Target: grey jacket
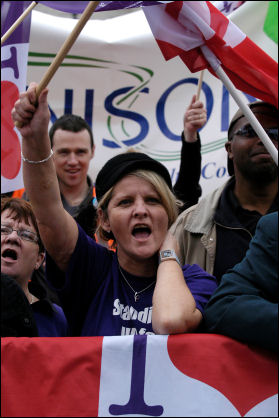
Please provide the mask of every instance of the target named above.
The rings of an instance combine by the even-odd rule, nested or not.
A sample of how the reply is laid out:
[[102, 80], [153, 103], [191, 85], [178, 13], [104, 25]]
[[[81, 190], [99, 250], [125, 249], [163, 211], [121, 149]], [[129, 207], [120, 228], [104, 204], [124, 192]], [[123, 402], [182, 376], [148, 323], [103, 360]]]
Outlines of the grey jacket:
[[216, 227], [214, 221], [214, 215], [221, 195], [229, 180], [226, 183], [201, 199], [199, 203], [183, 211], [171, 228], [171, 230], [178, 240], [180, 251], [180, 261], [184, 264], [197, 264], [210, 274], [213, 274], [216, 250]]

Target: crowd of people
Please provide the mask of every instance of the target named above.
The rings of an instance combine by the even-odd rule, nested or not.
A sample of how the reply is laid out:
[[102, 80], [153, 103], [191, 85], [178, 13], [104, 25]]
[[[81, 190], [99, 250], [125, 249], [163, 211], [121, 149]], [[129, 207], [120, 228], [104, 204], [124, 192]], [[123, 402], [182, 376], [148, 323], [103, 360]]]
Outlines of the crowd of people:
[[[12, 111], [13, 121], [21, 125], [23, 172], [25, 191], [22, 197], [1, 197], [1, 278], [2, 294], [9, 295], [2, 309], [1, 336], [91, 336], [149, 334], [172, 334], [192, 332], [209, 332], [218, 333], [274, 351], [278, 351], [278, 278], [277, 274], [278, 254], [278, 174], [276, 164], [240, 109], [231, 120], [225, 147], [227, 151], [229, 179], [223, 186], [202, 198], [200, 185], [201, 159], [199, 129], [206, 123], [207, 117], [203, 103], [193, 97], [185, 113], [179, 174], [174, 187], [166, 166], [143, 153], [133, 151], [119, 154], [107, 161], [98, 174], [94, 186], [88, 174], [89, 164], [94, 155], [95, 146], [91, 128], [80, 116], [64, 115], [55, 122], [48, 133], [49, 113], [46, 88], [40, 95], [36, 106], [36, 83], [31, 83], [27, 91], [21, 94]], [[273, 142], [278, 148], [278, 110], [268, 102], [256, 101], [248, 105]], [[18, 312], [11, 314], [8, 299], [18, 305]]]

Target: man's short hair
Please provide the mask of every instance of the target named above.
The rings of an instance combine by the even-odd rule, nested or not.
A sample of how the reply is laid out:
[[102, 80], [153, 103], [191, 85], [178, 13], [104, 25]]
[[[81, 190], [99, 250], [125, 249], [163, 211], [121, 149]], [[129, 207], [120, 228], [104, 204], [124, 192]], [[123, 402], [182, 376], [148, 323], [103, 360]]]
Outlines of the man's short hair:
[[87, 130], [90, 136], [90, 144], [92, 149], [94, 145], [93, 133], [88, 123], [81, 117], [77, 115], [69, 114], [65, 114], [56, 120], [53, 124], [49, 132], [50, 141], [51, 143], [51, 147], [53, 147], [53, 139], [55, 131], [59, 129], [72, 132], [79, 132], [85, 129]]

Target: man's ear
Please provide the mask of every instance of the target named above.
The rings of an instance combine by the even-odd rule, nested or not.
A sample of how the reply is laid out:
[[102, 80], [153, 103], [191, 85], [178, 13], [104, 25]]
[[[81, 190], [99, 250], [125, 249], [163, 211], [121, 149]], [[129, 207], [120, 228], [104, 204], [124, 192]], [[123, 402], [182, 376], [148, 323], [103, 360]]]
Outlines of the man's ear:
[[97, 211], [98, 215], [98, 221], [102, 228], [108, 233], [112, 232], [111, 231], [109, 219], [107, 215], [106, 211], [102, 210], [104, 209], [99, 208]]
[[227, 141], [225, 144], [226, 152], [227, 150], [228, 156], [231, 160], [233, 156], [232, 149], [232, 141]]

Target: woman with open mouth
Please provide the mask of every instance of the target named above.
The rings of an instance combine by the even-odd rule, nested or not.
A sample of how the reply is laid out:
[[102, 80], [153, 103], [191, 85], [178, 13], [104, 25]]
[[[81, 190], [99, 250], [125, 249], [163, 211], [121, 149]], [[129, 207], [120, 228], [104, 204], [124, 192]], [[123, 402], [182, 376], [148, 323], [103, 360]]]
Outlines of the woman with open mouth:
[[[19, 293], [16, 286], [17, 283], [22, 290], [22, 303], [18, 298], [18, 305], [12, 306], [11, 302], [6, 305], [14, 312], [2, 312], [9, 323], [11, 333], [4, 336], [30, 336], [29, 328], [34, 321], [36, 330], [35, 334], [42, 337], [66, 336], [68, 331], [67, 322], [63, 311], [61, 307], [51, 301], [45, 284], [33, 276], [33, 272], [41, 266], [45, 256], [44, 247], [40, 235], [36, 219], [33, 212], [31, 204], [23, 199], [8, 197], [1, 197], [1, 273], [7, 275], [6, 280], [7, 284], [5, 288], [9, 293], [1, 296], [13, 298], [16, 305], [16, 294]], [[27, 305], [30, 304], [30, 309], [25, 310], [30, 313], [30, 318], [26, 317], [23, 307], [25, 303], [25, 296]], [[7, 282], [14, 281], [14, 284]]]
[[41, 236], [47, 251], [46, 266], [47, 277], [58, 293], [69, 324], [71, 335], [81, 336], [152, 334], [169, 334], [195, 331], [202, 322], [204, 308], [210, 296], [217, 286], [216, 279], [196, 265], [180, 265], [177, 241], [168, 231], [178, 214], [178, 203], [173, 193], [171, 179], [168, 171], [164, 165], [143, 153], [131, 152], [120, 154], [110, 159], [99, 172], [95, 184], [98, 203], [98, 233], [104, 241], [114, 240], [116, 251], [112, 251], [91, 239], [65, 210], [62, 205], [48, 135], [49, 112], [47, 101], [47, 88], [42, 92], [36, 107], [35, 83], [31, 83], [27, 92], [21, 94], [12, 112], [13, 121], [21, 124], [24, 181], [27, 193], [35, 211]]

